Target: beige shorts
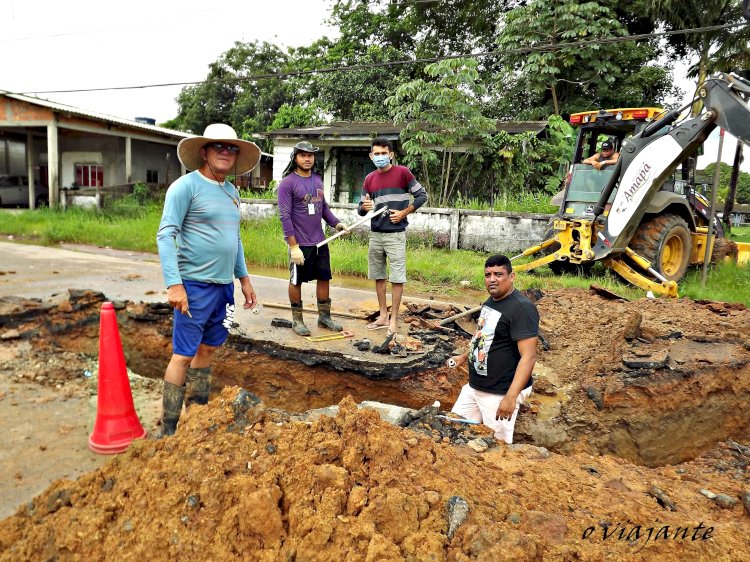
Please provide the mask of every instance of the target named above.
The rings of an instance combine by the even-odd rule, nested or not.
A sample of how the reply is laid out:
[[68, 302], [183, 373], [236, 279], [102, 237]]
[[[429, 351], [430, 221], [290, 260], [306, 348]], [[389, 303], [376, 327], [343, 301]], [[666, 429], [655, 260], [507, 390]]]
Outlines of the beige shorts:
[[495, 431], [494, 435], [497, 440], [512, 444], [515, 422], [520, 407], [528, 398], [532, 391], [531, 386], [521, 391], [516, 401], [516, 406], [510, 420], [497, 419], [497, 411], [501, 402], [505, 395], [492, 394], [474, 389], [467, 384], [462, 387], [462, 390], [451, 411], [473, 421], [478, 421]]
[[[371, 232], [369, 240], [368, 263], [368, 278], [378, 280], [387, 279], [392, 283], [406, 284], [406, 231], [399, 232]], [[390, 275], [387, 275], [386, 258], [390, 268]]]

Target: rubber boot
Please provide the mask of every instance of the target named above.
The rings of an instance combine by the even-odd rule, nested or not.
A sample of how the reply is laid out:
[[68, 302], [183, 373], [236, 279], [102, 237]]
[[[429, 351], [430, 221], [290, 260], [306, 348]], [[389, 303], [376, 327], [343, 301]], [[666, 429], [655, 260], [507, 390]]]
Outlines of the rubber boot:
[[318, 299], [317, 304], [319, 316], [318, 317], [318, 326], [334, 331], [343, 331], [343, 326], [333, 321], [330, 315], [331, 305], [331, 299], [322, 300]]
[[293, 320], [293, 324], [292, 328], [295, 334], [302, 336], [307, 336], [311, 333], [304, 323], [303, 318], [303, 305], [302, 301], [297, 303], [291, 303], [291, 307]]
[[161, 424], [161, 433], [157, 436], [160, 438], [166, 436], [174, 435], [181, 413], [186, 390], [186, 386], [180, 387], [164, 380], [163, 391], [163, 408]]
[[212, 377], [211, 376], [211, 367], [201, 368], [195, 368], [189, 367], [187, 371], [186, 380], [186, 385], [187, 389], [185, 397], [185, 405], [188, 409], [192, 404], [205, 405], [208, 403]]

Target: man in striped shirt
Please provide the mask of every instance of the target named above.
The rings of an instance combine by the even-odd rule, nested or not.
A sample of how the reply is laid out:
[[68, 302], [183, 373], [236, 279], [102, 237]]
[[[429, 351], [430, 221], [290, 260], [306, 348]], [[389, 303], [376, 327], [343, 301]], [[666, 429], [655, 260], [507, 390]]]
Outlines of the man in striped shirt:
[[[408, 225], [407, 216], [421, 207], [427, 200], [427, 195], [424, 189], [407, 167], [393, 164], [394, 150], [392, 142], [385, 138], [379, 137], [372, 140], [370, 157], [377, 169], [366, 177], [363, 186], [363, 197], [359, 204], [358, 214], [362, 216], [373, 210], [388, 206], [388, 211], [371, 219], [371, 231], [368, 256], [368, 279], [374, 279], [380, 313], [378, 318], [366, 327], [370, 330], [388, 328], [388, 337], [396, 334], [398, 313], [403, 292], [403, 286], [406, 281], [406, 229]], [[389, 318], [386, 297], [386, 284], [389, 279], [392, 286], [392, 313]], [[390, 273], [386, 268], [386, 261], [389, 265]]]

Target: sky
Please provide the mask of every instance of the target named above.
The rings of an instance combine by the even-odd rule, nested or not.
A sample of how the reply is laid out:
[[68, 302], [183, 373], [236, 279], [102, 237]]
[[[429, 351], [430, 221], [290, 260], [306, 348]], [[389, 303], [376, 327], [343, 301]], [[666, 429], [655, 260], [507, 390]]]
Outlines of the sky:
[[[0, 63], [0, 90], [34, 95], [87, 110], [123, 118], [150, 117], [160, 123], [177, 116], [176, 98], [183, 86], [175, 86], [81, 93], [58, 93], [51, 90], [103, 88], [203, 81], [210, 65], [237, 42], [267, 41], [282, 47], [295, 47], [309, 44], [324, 35], [335, 36], [336, 31], [325, 25], [333, 0], [226, 0], [222, 2], [206, 2], [202, 0], [128, 0], [124, 2], [97, 0], [0, 0], [0, 12], [4, 25], [0, 41], [4, 54]], [[699, 168], [716, 161], [717, 134], [706, 142], [706, 155], [699, 160]], [[732, 137], [726, 137], [722, 159], [731, 164], [735, 145]], [[674, 78], [688, 95], [690, 84], [683, 76], [685, 66], [677, 65]], [[750, 173], [750, 152], [747, 157], [742, 169]]]
[[[282, 47], [295, 47], [308, 44], [325, 35], [334, 36], [334, 31], [324, 24], [330, 10], [330, 0], [227, 0], [216, 2], [192, 0], [128, 0], [121, 2], [102, 0], [0, 0], [3, 28], [0, 41], [4, 54], [0, 63], [0, 89], [18, 93], [30, 93], [57, 90], [100, 88], [200, 81], [206, 78], [209, 64], [215, 61], [236, 42], [267, 41]], [[183, 86], [88, 93], [38, 93], [39, 97], [122, 118], [151, 117], [159, 123], [177, 116], [176, 98]]]

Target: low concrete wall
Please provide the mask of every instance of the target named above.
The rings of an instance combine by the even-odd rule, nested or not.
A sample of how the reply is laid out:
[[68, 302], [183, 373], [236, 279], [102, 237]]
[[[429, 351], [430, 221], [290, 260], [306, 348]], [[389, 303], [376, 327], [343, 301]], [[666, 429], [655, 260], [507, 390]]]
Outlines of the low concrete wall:
[[[541, 214], [495, 212], [422, 207], [417, 213], [409, 215], [409, 232], [413, 235], [428, 235], [435, 246], [453, 249], [466, 249], [486, 252], [517, 253], [543, 240], [551, 215]], [[240, 209], [243, 220], [255, 220], [278, 216], [276, 201], [264, 199], [241, 199]], [[346, 224], [352, 224], [362, 219], [357, 213], [357, 205], [345, 203], [331, 203], [330, 207], [335, 215]], [[63, 202], [64, 206], [85, 206], [101, 208], [101, 201], [92, 196], [67, 194]], [[369, 223], [365, 223], [357, 228], [365, 231], [369, 230]]]
[[[443, 209], [423, 207], [416, 213], [409, 216], [409, 232], [414, 233], [429, 233], [436, 246], [454, 249], [467, 249], [488, 252], [517, 253], [543, 240], [551, 215], [451, 209]], [[243, 218], [249, 220], [278, 216], [276, 201], [270, 200], [241, 199], [241, 211]], [[330, 207], [335, 215], [346, 224], [354, 223], [363, 218], [357, 214], [357, 204], [331, 203]], [[359, 227], [363, 230], [369, 229], [369, 222]]]

